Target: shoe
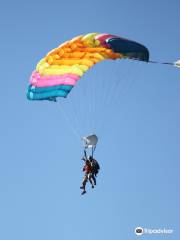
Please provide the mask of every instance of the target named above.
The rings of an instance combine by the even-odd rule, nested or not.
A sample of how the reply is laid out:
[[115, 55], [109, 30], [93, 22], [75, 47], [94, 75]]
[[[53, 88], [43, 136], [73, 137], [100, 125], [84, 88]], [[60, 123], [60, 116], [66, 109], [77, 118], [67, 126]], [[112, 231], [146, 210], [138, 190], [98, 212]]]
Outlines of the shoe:
[[80, 194], [83, 195], [87, 192], [85, 191], [84, 191]]
[[81, 185], [80, 189], [84, 189], [83, 185], [82, 187]]
[[92, 185], [92, 188], [94, 188], [94, 185]]

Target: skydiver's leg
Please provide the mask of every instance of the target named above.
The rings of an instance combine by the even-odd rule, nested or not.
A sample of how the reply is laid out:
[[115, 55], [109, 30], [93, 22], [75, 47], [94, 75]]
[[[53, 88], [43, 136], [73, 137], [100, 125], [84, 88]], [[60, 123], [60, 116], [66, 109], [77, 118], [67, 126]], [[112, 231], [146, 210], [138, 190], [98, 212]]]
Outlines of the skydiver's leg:
[[96, 179], [94, 174], [93, 173], [91, 179], [92, 177], [93, 181], [94, 185], [96, 185]]
[[87, 193], [86, 192], [86, 185], [88, 178], [86, 174], [83, 178], [82, 185], [80, 188], [84, 190], [83, 191], [81, 194]]
[[85, 190], [86, 185], [88, 178], [86, 174], [83, 179], [82, 185], [84, 190]]
[[88, 178], [91, 184], [92, 188], [94, 188], [94, 184], [95, 185], [92, 180], [93, 179], [92, 176], [91, 172], [88, 176]]
[[99, 171], [97, 169], [94, 173], [94, 174], [96, 178]]

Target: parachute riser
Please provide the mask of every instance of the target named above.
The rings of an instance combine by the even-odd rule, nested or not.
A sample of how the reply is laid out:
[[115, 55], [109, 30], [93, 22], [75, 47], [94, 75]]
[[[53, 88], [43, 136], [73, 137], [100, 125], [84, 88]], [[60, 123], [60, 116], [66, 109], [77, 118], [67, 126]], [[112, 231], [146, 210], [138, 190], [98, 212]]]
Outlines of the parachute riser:
[[96, 146], [95, 146], [93, 147], [92, 148], [92, 159], [93, 157], [94, 153], [96, 149]]

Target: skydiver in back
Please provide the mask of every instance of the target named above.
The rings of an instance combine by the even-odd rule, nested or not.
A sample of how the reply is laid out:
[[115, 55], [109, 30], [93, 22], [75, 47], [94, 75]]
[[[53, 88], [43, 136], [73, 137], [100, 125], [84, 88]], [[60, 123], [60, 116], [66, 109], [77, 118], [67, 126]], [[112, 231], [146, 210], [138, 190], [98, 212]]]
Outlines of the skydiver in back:
[[82, 185], [80, 188], [83, 189], [83, 192], [81, 193], [82, 195], [86, 193], [86, 184], [89, 179], [90, 182], [93, 189], [94, 187], [94, 185], [92, 181], [92, 176], [91, 178], [92, 174], [92, 170], [90, 161], [84, 158], [83, 159], [85, 162], [85, 164], [83, 168], [83, 172], [85, 173], [83, 178]]
[[99, 163], [96, 161], [98, 160], [96, 160], [91, 156], [90, 155], [89, 159], [91, 166], [91, 172], [92, 170], [91, 175], [92, 180], [93, 178], [94, 185], [96, 185], [96, 178], [98, 173], [100, 169]]

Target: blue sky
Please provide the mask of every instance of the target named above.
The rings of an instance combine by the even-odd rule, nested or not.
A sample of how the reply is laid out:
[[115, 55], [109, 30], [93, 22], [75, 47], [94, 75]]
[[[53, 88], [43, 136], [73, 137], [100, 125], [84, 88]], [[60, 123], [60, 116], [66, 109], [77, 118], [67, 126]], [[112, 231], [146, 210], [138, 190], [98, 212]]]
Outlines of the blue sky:
[[[106, 240], [113, 239], [136, 239], [140, 238], [159, 239], [178, 239], [180, 235], [179, 231], [180, 201], [179, 187], [180, 131], [180, 114], [179, 109], [180, 93], [179, 69], [170, 66], [122, 61], [103, 62], [97, 65], [85, 75], [69, 97], [67, 103], [61, 100], [56, 104], [47, 102], [31, 102], [26, 99], [26, 91], [29, 77], [36, 64], [47, 52], [61, 43], [77, 35], [92, 32], [105, 32], [129, 38], [144, 44], [149, 49], [151, 60], [176, 62], [180, 55], [179, 47], [180, 33], [178, 26], [180, 4], [178, 0], [162, 0], [152, 1], [134, 0], [91, 1], [87, 2], [79, 0], [75, 1], [7, 1], [2, 1], [0, 10], [1, 52], [1, 97], [0, 139], [1, 147], [0, 170], [0, 238], [4, 240], [40, 240], [59, 239], [63, 240], [100, 239]], [[100, 138], [96, 153], [96, 157], [101, 165], [101, 172], [98, 177], [98, 184], [96, 189], [92, 190], [88, 187], [88, 194], [81, 197], [79, 188], [82, 177], [82, 142], [73, 132], [72, 127], [82, 134], [89, 134], [95, 130]], [[149, 228], [165, 228], [174, 230], [173, 234], [164, 236], [154, 235], [148, 235], [139, 237], [134, 234], [134, 229], [138, 226]], [[103, 94], [108, 97], [108, 81], [115, 82], [116, 94], [112, 94], [102, 103]], [[93, 105], [89, 106], [91, 93], [88, 89], [95, 86], [92, 93], [94, 97]], [[72, 128], [63, 115], [62, 109], [69, 115]], [[78, 126], [74, 126], [73, 120], [76, 114], [79, 119]], [[76, 113], [71, 115], [72, 106], [76, 107]]]

